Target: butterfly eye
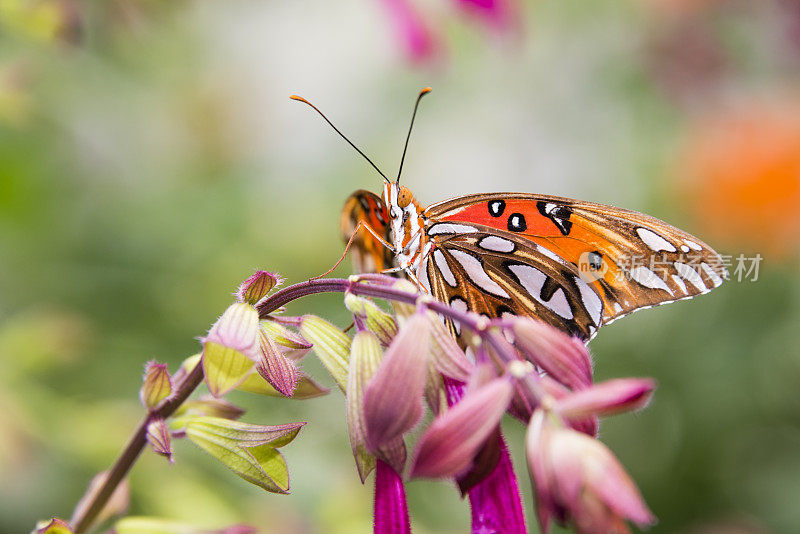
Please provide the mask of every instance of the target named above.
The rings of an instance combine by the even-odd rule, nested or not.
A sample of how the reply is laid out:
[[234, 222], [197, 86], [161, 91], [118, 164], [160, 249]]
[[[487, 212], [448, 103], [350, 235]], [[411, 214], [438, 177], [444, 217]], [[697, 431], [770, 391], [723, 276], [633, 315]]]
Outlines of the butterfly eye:
[[402, 208], [404, 208], [410, 204], [413, 198], [412, 194], [405, 186], [401, 186], [399, 190], [397, 199], [398, 205]]

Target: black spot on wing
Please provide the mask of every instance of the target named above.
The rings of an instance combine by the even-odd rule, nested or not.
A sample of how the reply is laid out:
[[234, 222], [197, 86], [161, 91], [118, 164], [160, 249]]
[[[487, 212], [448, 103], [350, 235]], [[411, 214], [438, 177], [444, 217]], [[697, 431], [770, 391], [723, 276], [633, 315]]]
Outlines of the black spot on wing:
[[527, 224], [524, 216], [520, 213], [513, 213], [508, 217], [507, 226], [508, 230], [514, 232], [524, 232], [527, 228]]
[[488, 210], [490, 215], [494, 217], [501, 217], [505, 209], [506, 205], [505, 201], [501, 199], [497, 200], [493, 200], [488, 202]]

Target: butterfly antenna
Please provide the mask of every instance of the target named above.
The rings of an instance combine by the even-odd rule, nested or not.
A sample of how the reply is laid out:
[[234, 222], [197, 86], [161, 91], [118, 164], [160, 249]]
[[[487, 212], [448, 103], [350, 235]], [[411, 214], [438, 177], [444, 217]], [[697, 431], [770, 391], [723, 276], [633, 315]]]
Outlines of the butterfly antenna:
[[295, 95], [290, 95], [290, 99], [302, 102], [314, 109], [331, 127], [371, 165], [381, 176], [387, 183], [389, 180], [381, 170], [357, 147], [335, 126], [333, 124], [318, 108], [302, 97]]
[[397, 182], [399, 185], [399, 181], [402, 170], [405, 157], [410, 138], [411, 132], [413, 127], [414, 121], [420, 101], [422, 97], [432, 91], [431, 87], [425, 87], [419, 94], [416, 100], [413, 111], [411, 121], [409, 128], [402, 155], [399, 169], [397, 177]]

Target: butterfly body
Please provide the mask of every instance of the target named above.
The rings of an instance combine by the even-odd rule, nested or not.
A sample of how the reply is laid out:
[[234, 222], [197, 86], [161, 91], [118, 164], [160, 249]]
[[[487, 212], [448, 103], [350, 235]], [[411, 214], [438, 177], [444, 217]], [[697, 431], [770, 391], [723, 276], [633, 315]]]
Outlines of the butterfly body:
[[[343, 237], [349, 240], [360, 222], [371, 230], [352, 242], [357, 271], [403, 272], [418, 288], [453, 306], [495, 318], [508, 314], [533, 316], [588, 341], [601, 326], [633, 311], [705, 293], [720, 285], [727, 275], [718, 254], [695, 237], [648, 215], [619, 208], [560, 197], [519, 193], [492, 193], [458, 197], [422, 209], [408, 189], [388, 180], [380, 197], [367, 191], [358, 191], [348, 199], [342, 218]], [[455, 325], [450, 325], [456, 335], [461, 335]]]

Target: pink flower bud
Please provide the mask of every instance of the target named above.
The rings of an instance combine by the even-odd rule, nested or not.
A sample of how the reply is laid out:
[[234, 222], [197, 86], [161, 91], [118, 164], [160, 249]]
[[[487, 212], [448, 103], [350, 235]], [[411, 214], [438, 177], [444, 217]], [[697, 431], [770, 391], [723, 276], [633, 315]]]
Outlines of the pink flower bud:
[[288, 397], [292, 396], [299, 379], [298, 371], [294, 363], [283, 355], [279, 350], [277, 345], [264, 330], [260, 330], [259, 335], [259, 346], [258, 359], [256, 363], [256, 369], [259, 374], [263, 378], [278, 391], [282, 394]]
[[428, 317], [430, 322], [431, 336], [431, 352], [432, 362], [437, 371], [453, 379], [463, 382], [467, 382], [474, 365], [467, 357], [447, 328], [436, 314], [429, 312]]
[[458, 476], [470, 467], [477, 452], [489, 436], [497, 427], [510, 401], [514, 391], [512, 382], [506, 377], [495, 379], [467, 394], [446, 412], [435, 419], [420, 439], [411, 476], [438, 478]]
[[238, 289], [235, 295], [237, 301], [254, 305], [264, 297], [275, 287], [281, 284], [284, 280], [276, 273], [272, 273], [265, 271], [258, 270], [242, 283]]
[[160, 402], [171, 394], [172, 388], [171, 378], [166, 365], [152, 360], [146, 364], [143, 384], [140, 390], [140, 399], [144, 407], [149, 410], [155, 408]]
[[72, 530], [67, 522], [58, 518], [54, 518], [49, 521], [37, 524], [37, 529], [35, 530], [35, 534], [72, 534]]
[[583, 342], [576, 338], [571, 337], [555, 328], [539, 321], [528, 318], [517, 318], [513, 324], [513, 330], [516, 340], [515, 344], [526, 356], [533, 363], [541, 368], [559, 382], [573, 389], [581, 389], [588, 386], [592, 383], [592, 373], [591, 358]]
[[258, 313], [250, 304], [234, 303], [228, 307], [224, 313], [211, 328], [205, 342], [211, 342], [250, 355], [256, 344], [258, 329]]
[[557, 404], [557, 409], [562, 416], [571, 420], [589, 417], [596, 415], [605, 416], [627, 411], [643, 409], [649, 402], [656, 386], [654, 380], [629, 378], [630, 379], [615, 379], [596, 384], [587, 389], [572, 393], [559, 400]]
[[387, 350], [378, 369], [366, 388], [364, 396], [364, 412], [367, 446], [373, 452], [413, 428], [423, 415], [423, 395], [425, 387], [428, 367], [429, 335], [429, 322], [423, 314], [415, 314], [407, 320]]
[[537, 496], [537, 512], [542, 530], [547, 533], [552, 518], [563, 524], [572, 523], [579, 532], [597, 532], [624, 531], [624, 520], [630, 520], [642, 527], [654, 523], [654, 518], [642, 498], [635, 484], [616, 458], [601, 442], [582, 433], [563, 426], [542, 410], [536, 410], [528, 428], [527, 443], [528, 464]]
[[165, 457], [171, 463], [173, 463], [171, 444], [171, 434], [163, 419], [155, 419], [148, 424], [146, 438], [155, 453]]

